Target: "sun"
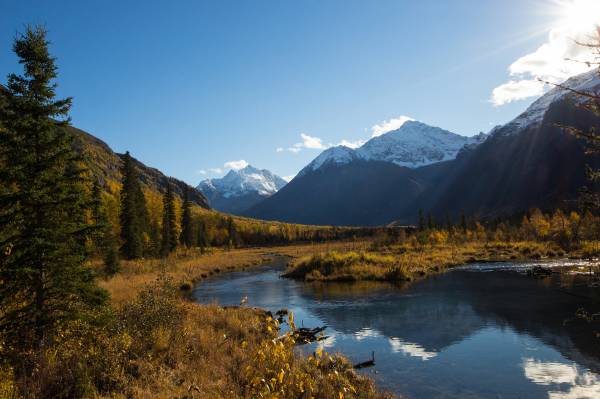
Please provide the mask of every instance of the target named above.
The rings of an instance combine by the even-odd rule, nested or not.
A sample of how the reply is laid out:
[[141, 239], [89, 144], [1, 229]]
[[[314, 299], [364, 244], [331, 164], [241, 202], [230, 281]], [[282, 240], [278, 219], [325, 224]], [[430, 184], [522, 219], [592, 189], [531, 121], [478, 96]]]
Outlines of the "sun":
[[574, 32], [588, 32], [600, 25], [600, 0], [560, 0], [558, 3], [559, 9], [557, 10], [560, 15], [561, 21], [563, 26]]

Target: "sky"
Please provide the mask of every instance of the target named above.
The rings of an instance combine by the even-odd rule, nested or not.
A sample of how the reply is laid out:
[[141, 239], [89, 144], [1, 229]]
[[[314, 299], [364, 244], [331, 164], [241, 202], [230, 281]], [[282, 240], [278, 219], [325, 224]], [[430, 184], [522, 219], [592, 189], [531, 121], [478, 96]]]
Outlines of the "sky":
[[196, 186], [204, 178], [221, 176], [229, 170], [250, 165], [290, 178], [330, 145], [356, 146], [372, 137], [397, 128], [406, 120], [414, 119], [470, 137], [513, 119], [550, 86], [539, 81], [559, 82], [589, 67], [564, 58], [590, 59], [591, 55], [573, 41], [586, 39], [595, 23], [600, 23], [600, 0], [361, 0], [296, 0], [132, 1], [0, 0], [0, 82], [8, 73], [21, 71], [11, 48], [14, 36], [28, 24], [44, 24], [59, 67], [59, 96], [73, 96], [72, 124], [106, 141], [116, 152], [130, 151], [136, 159]]

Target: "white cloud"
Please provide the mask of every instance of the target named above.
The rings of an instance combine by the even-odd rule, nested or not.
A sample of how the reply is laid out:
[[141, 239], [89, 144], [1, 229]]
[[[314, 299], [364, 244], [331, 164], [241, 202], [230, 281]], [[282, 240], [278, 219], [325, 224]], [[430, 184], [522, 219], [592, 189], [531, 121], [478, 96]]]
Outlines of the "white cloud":
[[545, 84], [537, 80], [527, 79], [529, 80], [522, 80], [516, 81], [512, 80], [495, 88], [492, 94], [492, 103], [496, 106], [500, 106], [515, 101], [522, 100], [527, 98], [539, 96], [543, 94], [545, 90]]
[[393, 118], [389, 120], [381, 122], [380, 124], [374, 125], [371, 129], [372, 137], [376, 137], [391, 131], [399, 129], [405, 122], [409, 121], [413, 121], [415, 119], [403, 115], [396, 118]]
[[208, 171], [215, 174], [219, 174], [223, 173], [223, 170], [220, 168], [209, 168]]
[[195, 173], [199, 175], [206, 175], [207, 173], [207, 171], [202, 169], [201, 170], [197, 170]]
[[360, 147], [366, 143], [366, 140], [362, 140], [350, 141], [343, 139], [338, 145], [346, 146], [347, 147], [354, 149], [356, 149]]
[[279, 152], [288, 151], [294, 153], [298, 153], [304, 149], [319, 149], [323, 150], [328, 148], [332, 145], [327, 145], [323, 144], [322, 139], [317, 137], [314, 137], [304, 133], [300, 134], [302, 141], [294, 144], [292, 146], [285, 149], [281, 147], [277, 148], [275, 152]]
[[324, 145], [323, 144], [321, 139], [317, 137], [313, 137], [303, 133], [301, 133], [301, 137], [303, 141], [304, 142], [295, 144], [295, 146], [299, 146], [310, 149], [325, 149], [328, 147]]
[[570, 77], [590, 70], [594, 66], [584, 63], [595, 60], [593, 49], [583, 46], [577, 43], [589, 43], [597, 34], [596, 25], [600, 23], [600, 2], [596, 0], [568, 0], [558, 4], [557, 14], [562, 16], [549, 32], [547, 41], [534, 51], [518, 59], [510, 65], [509, 70], [510, 80], [494, 89], [490, 101], [496, 106], [541, 95], [548, 86], [538, 80], [554, 83], [562, 82]]
[[247, 165], [248, 167], [248, 162], [244, 160], [240, 160], [236, 161], [230, 161], [225, 163], [224, 166], [227, 169], [232, 169], [237, 170], [245, 168]]

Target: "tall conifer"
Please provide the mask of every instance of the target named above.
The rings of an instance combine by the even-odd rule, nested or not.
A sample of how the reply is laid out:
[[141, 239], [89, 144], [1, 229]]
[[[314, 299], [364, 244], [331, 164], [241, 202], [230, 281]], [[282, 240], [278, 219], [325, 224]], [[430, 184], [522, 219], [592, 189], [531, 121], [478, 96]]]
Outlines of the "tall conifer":
[[135, 259], [144, 256], [144, 233], [146, 233], [148, 228], [148, 221], [146, 204], [137, 169], [129, 152], [126, 152], [123, 160], [122, 171], [122, 180], [120, 218], [121, 226], [121, 236], [122, 244], [121, 251], [126, 259]]
[[85, 243], [90, 231], [84, 220], [89, 204], [84, 187], [80, 159], [73, 150], [72, 136], [66, 132], [71, 98], [55, 100], [57, 69], [55, 60], [49, 53], [45, 29], [28, 27], [24, 33], [17, 36], [13, 49], [24, 68], [24, 75], [10, 74], [0, 113], [0, 248], [0, 341], [16, 352], [39, 348], [51, 343], [54, 334], [64, 321], [76, 318], [106, 300], [106, 295], [95, 284], [92, 271], [85, 265], [86, 255]]
[[175, 202], [170, 181], [167, 178], [166, 183], [166, 190], [163, 199], [163, 215], [162, 238], [161, 252], [162, 256], [166, 256], [171, 252], [177, 248], [178, 238], [176, 226]]
[[181, 237], [181, 243], [189, 248], [194, 245], [194, 237], [193, 232], [192, 225], [191, 204], [189, 198], [189, 188], [187, 185], [184, 190], [184, 196], [182, 213], [181, 226], [182, 230]]

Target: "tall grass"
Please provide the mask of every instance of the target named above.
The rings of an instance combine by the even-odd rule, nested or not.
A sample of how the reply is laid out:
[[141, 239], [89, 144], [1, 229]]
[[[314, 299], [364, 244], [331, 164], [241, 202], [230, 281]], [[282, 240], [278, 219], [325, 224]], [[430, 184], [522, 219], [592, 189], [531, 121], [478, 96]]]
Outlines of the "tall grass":
[[[466, 263], [516, 260], [521, 261], [565, 256], [568, 254], [555, 244], [546, 242], [472, 242], [457, 244], [435, 244], [431, 245], [397, 244], [389, 243], [385, 246], [375, 242], [368, 250], [343, 252], [329, 251], [300, 258], [291, 263], [284, 276], [312, 281], [356, 281], [361, 280], [384, 281], [409, 281], [425, 275], [442, 271], [449, 267]], [[586, 247], [590, 253], [594, 247], [591, 244]]]

